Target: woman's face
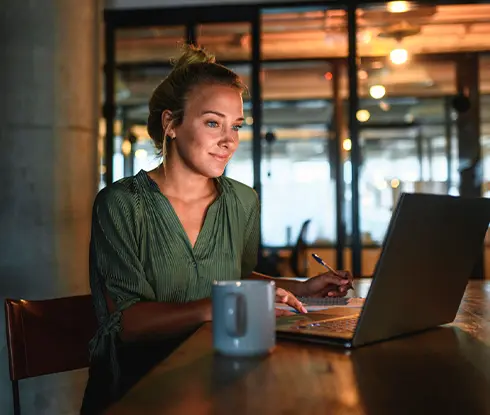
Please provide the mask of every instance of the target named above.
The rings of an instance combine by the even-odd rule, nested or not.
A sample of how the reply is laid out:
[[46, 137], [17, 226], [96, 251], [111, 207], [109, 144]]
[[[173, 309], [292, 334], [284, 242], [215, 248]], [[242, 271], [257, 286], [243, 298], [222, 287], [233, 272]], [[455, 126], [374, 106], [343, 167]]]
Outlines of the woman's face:
[[236, 150], [239, 142], [238, 132], [243, 122], [243, 104], [240, 90], [234, 87], [214, 84], [199, 86], [193, 89], [189, 95], [185, 105], [182, 124], [171, 129], [170, 137], [176, 137], [171, 142], [171, 157], [178, 157], [193, 171], [209, 178], [214, 178], [222, 175], [228, 162]]

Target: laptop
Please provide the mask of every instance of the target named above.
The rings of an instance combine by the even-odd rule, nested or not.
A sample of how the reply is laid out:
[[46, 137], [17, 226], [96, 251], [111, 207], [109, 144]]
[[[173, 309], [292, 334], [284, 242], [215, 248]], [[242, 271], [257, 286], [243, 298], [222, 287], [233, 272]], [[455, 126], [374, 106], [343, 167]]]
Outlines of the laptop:
[[455, 318], [469, 278], [482, 251], [484, 240], [490, 221], [490, 199], [478, 198], [466, 198], [443, 195], [402, 193], [393, 214], [384, 240], [380, 257], [376, 266], [370, 288], [365, 299], [360, 306], [334, 307], [325, 310], [290, 316], [284, 316], [277, 319], [276, 332], [278, 338], [337, 345], [347, 348], [357, 347], [421, 331], [452, 322]]

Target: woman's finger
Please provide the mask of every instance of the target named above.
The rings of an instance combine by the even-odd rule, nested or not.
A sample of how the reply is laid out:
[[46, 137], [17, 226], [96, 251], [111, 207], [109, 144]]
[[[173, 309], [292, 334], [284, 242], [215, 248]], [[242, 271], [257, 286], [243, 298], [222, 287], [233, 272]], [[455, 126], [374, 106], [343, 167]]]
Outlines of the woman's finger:
[[278, 302], [286, 304], [290, 306], [298, 311], [302, 313], [307, 313], [306, 309], [300, 301], [291, 293], [285, 290], [279, 288], [279, 289], [276, 290], [276, 302]]
[[342, 297], [346, 295], [348, 291], [349, 287], [350, 286], [340, 286], [342, 287], [334, 286], [330, 286], [321, 291], [319, 296], [322, 297], [328, 296], [329, 297]]
[[276, 307], [275, 312], [276, 317], [283, 316], [289, 316], [294, 315], [296, 314], [292, 312], [287, 310], [279, 309], [277, 309]]
[[353, 288], [353, 278], [352, 274], [348, 271], [338, 271], [339, 274], [344, 280], [348, 280], [349, 282], [349, 288]]
[[303, 305], [294, 295], [290, 293], [286, 298], [284, 302], [298, 311], [302, 313], [307, 313], [307, 311], [305, 307]]
[[346, 295], [348, 293], [344, 292], [336, 291], [331, 291], [326, 294], [329, 297], [342, 297]]

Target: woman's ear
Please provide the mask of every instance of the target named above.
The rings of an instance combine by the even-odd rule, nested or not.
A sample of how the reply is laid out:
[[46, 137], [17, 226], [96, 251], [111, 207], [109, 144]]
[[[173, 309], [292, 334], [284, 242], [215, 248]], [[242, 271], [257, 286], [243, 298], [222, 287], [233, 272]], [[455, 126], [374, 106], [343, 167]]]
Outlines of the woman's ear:
[[166, 110], [162, 112], [161, 121], [164, 134], [164, 140], [168, 137], [172, 138], [171, 139], [175, 138], [175, 133], [173, 123], [173, 115], [171, 111], [170, 110]]

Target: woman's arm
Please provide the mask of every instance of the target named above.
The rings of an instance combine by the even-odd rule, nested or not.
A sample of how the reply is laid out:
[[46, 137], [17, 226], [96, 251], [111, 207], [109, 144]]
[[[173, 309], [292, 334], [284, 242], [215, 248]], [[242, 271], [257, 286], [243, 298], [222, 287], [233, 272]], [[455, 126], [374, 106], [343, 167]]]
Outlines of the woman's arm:
[[352, 287], [352, 276], [350, 272], [346, 271], [337, 271], [337, 273], [328, 272], [311, 277], [304, 281], [287, 280], [280, 278], [270, 277], [260, 273], [252, 272], [248, 279], [273, 280], [277, 287], [281, 288], [290, 292], [295, 296], [304, 297], [327, 297], [325, 296], [334, 297], [345, 296]]
[[[119, 334], [120, 339], [124, 342], [129, 342], [160, 338], [179, 334], [183, 334], [191, 331], [203, 323], [211, 320], [212, 314], [211, 302], [209, 298], [181, 304], [154, 302], [138, 302], [123, 311], [121, 321], [122, 330]], [[110, 297], [106, 295], [109, 312], [112, 313], [116, 311], [114, 304]]]
[[276, 278], [268, 276], [264, 274], [258, 273], [254, 271], [250, 275], [247, 279], [264, 280], [271, 280], [275, 282], [277, 288], [281, 288], [290, 292], [296, 296], [304, 296], [306, 293], [304, 289], [304, 285], [301, 281], [289, 280], [280, 278]]

